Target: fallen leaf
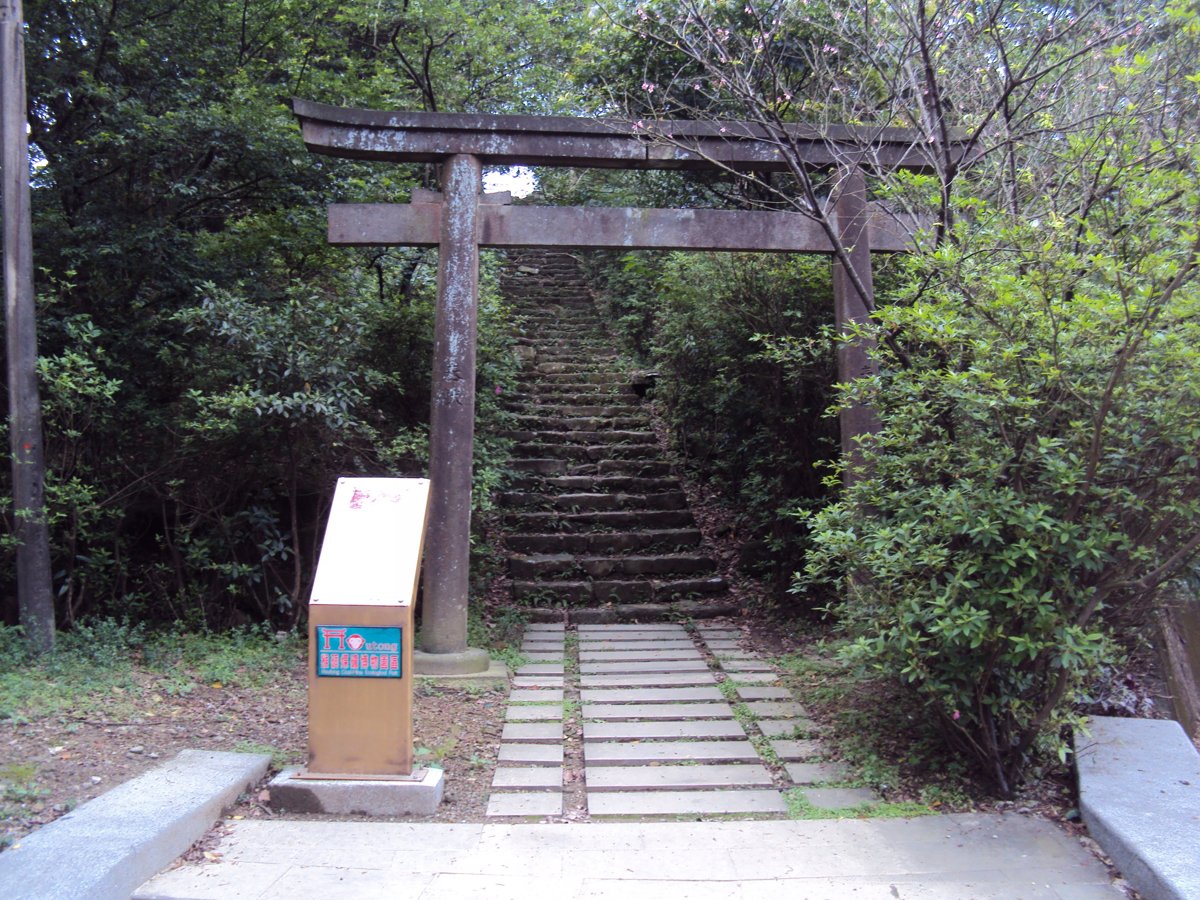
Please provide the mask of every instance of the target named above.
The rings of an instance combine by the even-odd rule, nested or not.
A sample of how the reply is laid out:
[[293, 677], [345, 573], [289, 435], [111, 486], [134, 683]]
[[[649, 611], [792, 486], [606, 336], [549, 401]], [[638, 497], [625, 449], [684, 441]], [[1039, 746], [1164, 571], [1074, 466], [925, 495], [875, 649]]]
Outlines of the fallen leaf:
[[270, 803], [270, 791], [266, 789], [263, 790], [258, 793], [258, 801], [264, 803]]
[[213, 861], [220, 861], [222, 854], [218, 852], [212, 851], [204, 851], [204, 858]]

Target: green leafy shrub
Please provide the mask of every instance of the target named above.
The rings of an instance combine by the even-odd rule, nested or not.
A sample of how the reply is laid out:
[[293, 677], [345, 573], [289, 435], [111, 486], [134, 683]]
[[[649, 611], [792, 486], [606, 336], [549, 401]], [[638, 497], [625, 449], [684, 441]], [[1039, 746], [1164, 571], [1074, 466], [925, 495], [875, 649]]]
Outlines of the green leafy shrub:
[[[1196, 554], [1200, 513], [1200, 315], [1195, 223], [1179, 228], [1198, 206], [1194, 164], [1159, 168], [1118, 145], [1123, 184], [1073, 226], [1060, 219], [1018, 221], [978, 200], [973, 225], [937, 253], [912, 259], [907, 294], [877, 312], [879, 375], [844, 388], [843, 403], [870, 403], [878, 411], [882, 430], [862, 443], [862, 458], [840, 500], [815, 515], [808, 578], [840, 579], [847, 591], [835, 610], [855, 638], [849, 657], [908, 684], [923, 700], [951, 743], [976, 760], [1001, 794], [1011, 794], [1039, 750], [1067, 756], [1066, 728], [1077, 720], [1071, 704], [1116, 652], [1112, 638], [1114, 615], [1132, 618]], [[1103, 162], [1099, 173], [1117, 174]]]

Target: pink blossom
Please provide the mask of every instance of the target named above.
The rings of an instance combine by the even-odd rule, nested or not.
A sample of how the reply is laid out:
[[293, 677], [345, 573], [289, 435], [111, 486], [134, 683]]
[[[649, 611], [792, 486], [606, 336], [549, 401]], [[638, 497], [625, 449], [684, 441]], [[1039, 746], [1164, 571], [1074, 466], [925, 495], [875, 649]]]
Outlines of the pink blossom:
[[960, 718], [960, 713], [957, 709], [953, 711], [952, 718], [955, 722], [956, 721]]

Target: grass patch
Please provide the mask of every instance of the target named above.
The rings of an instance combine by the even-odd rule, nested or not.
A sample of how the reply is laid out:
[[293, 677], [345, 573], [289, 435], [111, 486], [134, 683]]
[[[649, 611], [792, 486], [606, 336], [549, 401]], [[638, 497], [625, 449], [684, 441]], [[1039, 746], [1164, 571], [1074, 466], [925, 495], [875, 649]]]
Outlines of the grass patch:
[[142, 627], [112, 620], [78, 624], [73, 631], [60, 633], [54, 652], [36, 658], [28, 652], [20, 629], [0, 627], [0, 718], [24, 723], [54, 716], [77, 718], [133, 716], [144, 700], [138, 676], [152, 675], [158, 688], [170, 695], [185, 695], [201, 684], [215, 686], [262, 687], [291, 672], [302, 656], [303, 640], [289, 636], [281, 641], [266, 629], [245, 629], [219, 634], [174, 631], [148, 635]]
[[851, 807], [828, 809], [813, 806], [808, 800], [802, 788], [797, 787], [784, 792], [784, 798], [787, 805], [789, 818], [799, 820], [879, 818], [909, 818], [934, 814], [934, 810], [923, 804], [909, 801], [894, 802], [888, 801], [880, 801]]

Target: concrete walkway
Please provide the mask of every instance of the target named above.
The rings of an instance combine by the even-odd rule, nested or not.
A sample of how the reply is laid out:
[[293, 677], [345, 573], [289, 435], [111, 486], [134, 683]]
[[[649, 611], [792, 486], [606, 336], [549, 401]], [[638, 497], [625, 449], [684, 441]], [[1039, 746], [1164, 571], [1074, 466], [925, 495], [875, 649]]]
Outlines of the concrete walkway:
[[776, 898], [857, 898], [947, 900], [974, 898], [1081, 900], [1121, 898], [1122, 892], [1110, 885], [1105, 868], [1072, 839], [1047, 822], [1018, 816], [956, 815], [903, 820], [673, 822], [513, 825], [494, 823], [464, 825], [239, 821], [218, 849], [222, 861], [184, 867], [152, 879], [133, 895], [138, 900], [204, 900], [385, 898], [523, 900], [583, 898], [625, 900]]

